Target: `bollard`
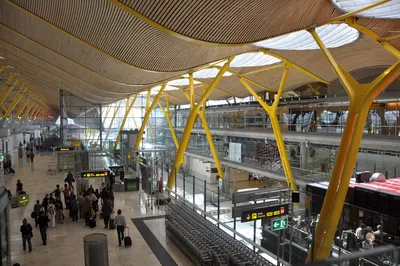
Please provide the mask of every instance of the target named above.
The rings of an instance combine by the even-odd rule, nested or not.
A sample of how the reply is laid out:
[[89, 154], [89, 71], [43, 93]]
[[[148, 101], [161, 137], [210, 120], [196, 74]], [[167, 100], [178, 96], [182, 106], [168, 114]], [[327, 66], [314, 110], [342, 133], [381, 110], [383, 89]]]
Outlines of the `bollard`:
[[85, 236], [83, 240], [84, 245], [85, 266], [109, 266], [108, 249], [108, 243], [106, 234], [99, 233], [95, 233]]

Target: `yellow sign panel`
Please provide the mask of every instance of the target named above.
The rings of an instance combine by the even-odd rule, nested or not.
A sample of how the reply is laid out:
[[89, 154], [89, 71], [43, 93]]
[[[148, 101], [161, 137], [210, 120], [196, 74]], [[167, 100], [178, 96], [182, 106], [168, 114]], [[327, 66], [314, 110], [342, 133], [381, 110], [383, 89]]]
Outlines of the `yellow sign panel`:
[[257, 219], [257, 213], [252, 213], [252, 219]]
[[267, 214], [267, 217], [271, 217], [273, 214], [273, 212], [267, 212], [266, 216]]
[[274, 215], [280, 215], [280, 210], [276, 210], [278, 211], [274, 211]]

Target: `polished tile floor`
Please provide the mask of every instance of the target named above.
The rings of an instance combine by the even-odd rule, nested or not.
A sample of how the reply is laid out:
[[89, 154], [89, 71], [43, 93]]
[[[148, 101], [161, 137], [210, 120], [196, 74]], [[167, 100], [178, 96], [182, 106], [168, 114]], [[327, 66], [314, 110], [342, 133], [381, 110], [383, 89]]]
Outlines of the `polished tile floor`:
[[[145, 206], [139, 206], [139, 192], [125, 192], [115, 193], [115, 203], [116, 209], [121, 209], [126, 217], [133, 243], [132, 248], [119, 247], [116, 231], [104, 229], [103, 222], [98, 220], [96, 229], [91, 229], [85, 226], [83, 219], [74, 224], [68, 217], [64, 224], [57, 224], [55, 228], [48, 228], [48, 246], [42, 246], [39, 230], [34, 228], [33, 247], [32, 253], [24, 252], [22, 248], [22, 241], [19, 229], [24, 217], [34, 226], [34, 221], [29, 217], [36, 199], [42, 200], [45, 194], [53, 191], [58, 183], [63, 186], [64, 174], [50, 176], [46, 175], [47, 166], [56, 163], [56, 158], [53, 152], [35, 156], [35, 162], [32, 164], [25, 159], [18, 159], [17, 154], [13, 152], [13, 167], [16, 171], [15, 176], [0, 174], [0, 185], [4, 185], [14, 193], [17, 179], [21, 179], [25, 190], [30, 196], [30, 205], [10, 210], [12, 264], [17, 262], [22, 265], [37, 266], [51, 265], [64, 266], [70, 265], [79, 266], [84, 266], [83, 236], [93, 233], [107, 233], [108, 239], [109, 265], [117, 266], [146, 265], [166, 265], [158, 260], [131, 220], [133, 218], [160, 215], [164, 214], [162, 209], [146, 212]], [[175, 261], [177, 265], [192, 265], [177, 248], [165, 238], [164, 219], [153, 219], [145, 221], [150, 230]]]

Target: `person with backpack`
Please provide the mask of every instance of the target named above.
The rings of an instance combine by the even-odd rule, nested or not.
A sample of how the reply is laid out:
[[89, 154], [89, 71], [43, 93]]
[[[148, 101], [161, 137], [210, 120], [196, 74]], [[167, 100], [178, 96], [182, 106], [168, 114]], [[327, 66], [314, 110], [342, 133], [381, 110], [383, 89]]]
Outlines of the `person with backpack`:
[[48, 217], [45, 215], [44, 211], [41, 211], [40, 214], [38, 221], [40, 231], [42, 240], [43, 241], [43, 245], [47, 245], [47, 232], [48, 222], [50, 221]]
[[73, 195], [72, 198], [69, 203], [70, 204], [69, 208], [71, 215], [72, 221], [75, 222], [75, 221], [78, 222], [78, 204], [76, 199], [76, 195]]
[[119, 244], [120, 247], [122, 244], [123, 239], [124, 241], [124, 232], [126, 225], [126, 221], [125, 216], [122, 215], [122, 211], [119, 209], [117, 212], [118, 215], [115, 217], [114, 222], [115, 225], [117, 229], [117, 232]]
[[36, 215], [35, 218], [35, 225], [36, 229], [38, 225], [38, 219], [40, 215], [40, 212], [42, 208], [42, 205], [41, 205], [39, 200], [37, 200], [35, 205], [34, 206], [34, 211]]
[[25, 252], [26, 248], [26, 242], [28, 242], [28, 248], [30, 253], [32, 250], [31, 237], [32, 239], [33, 234], [33, 230], [31, 226], [28, 222], [26, 218], [24, 218], [22, 222], [22, 224], [20, 228], [20, 231], [22, 235], [23, 245], [23, 249]]
[[50, 223], [50, 225], [53, 229], [55, 226], [55, 213], [56, 211], [55, 206], [53, 202], [53, 200], [49, 200], [49, 203], [47, 207], [47, 212]]

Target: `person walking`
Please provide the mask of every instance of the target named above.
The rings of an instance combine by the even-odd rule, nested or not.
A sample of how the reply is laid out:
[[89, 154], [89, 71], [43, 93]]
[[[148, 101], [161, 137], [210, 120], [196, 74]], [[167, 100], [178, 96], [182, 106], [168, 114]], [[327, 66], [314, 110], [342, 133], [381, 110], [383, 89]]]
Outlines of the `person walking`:
[[61, 200], [60, 197], [56, 197], [55, 203], [56, 215], [57, 222], [63, 224], [64, 216], [63, 212], [64, 208], [63, 210], [63, 205]]
[[48, 217], [45, 215], [44, 211], [41, 211], [40, 214], [38, 221], [40, 231], [42, 240], [43, 241], [43, 245], [47, 245], [47, 232], [48, 222], [50, 221]]
[[70, 204], [69, 208], [72, 218], [73, 223], [74, 221], [78, 222], [78, 204], [76, 199], [76, 195], [73, 195], [72, 198], [69, 203]]
[[20, 179], [17, 180], [16, 189], [16, 195], [20, 195], [18, 194], [23, 191], [23, 185], [21, 181], [20, 180]]
[[67, 184], [66, 185], [65, 183], [64, 188], [62, 191], [64, 195], [64, 200], [66, 208], [67, 210], [69, 206], [70, 192], [70, 190]]
[[42, 206], [44, 209], [45, 214], [47, 215], [47, 208], [49, 204], [49, 196], [47, 193], [43, 199], [42, 204]]
[[34, 155], [35, 156], [33, 151], [32, 149], [30, 156], [31, 163], [33, 163], [34, 159]]
[[42, 205], [41, 205], [39, 200], [37, 200], [35, 205], [34, 206], [34, 211], [36, 215], [35, 220], [35, 225], [36, 229], [38, 225], [38, 219], [40, 215], [40, 212], [42, 208]]
[[103, 202], [102, 209], [103, 216], [105, 228], [108, 228], [108, 226], [112, 209], [110, 205], [110, 201], [108, 200], [106, 200]]
[[47, 212], [50, 223], [50, 225], [53, 229], [55, 226], [55, 213], [56, 211], [55, 206], [53, 202], [53, 200], [49, 200], [49, 205], [47, 207], [48, 212], [47, 210]]
[[68, 184], [69, 185], [69, 189], [72, 190], [74, 190], [74, 188], [72, 184], [74, 181], [75, 183], [75, 180], [72, 173], [70, 172], [72, 171], [69, 171], [66, 178], [65, 178], [64, 182]]
[[26, 242], [28, 242], [28, 248], [30, 253], [32, 250], [31, 237], [32, 239], [33, 234], [33, 230], [31, 226], [28, 222], [26, 218], [24, 218], [22, 222], [22, 224], [20, 228], [20, 231], [22, 235], [23, 245], [23, 249], [25, 252], [26, 248]]
[[84, 198], [83, 205], [83, 209], [85, 217], [85, 223], [87, 227], [89, 224], [90, 214], [92, 207], [92, 201], [91, 201], [89, 196], [88, 195]]
[[60, 200], [61, 196], [61, 192], [60, 185], [59, 186], [57, 183], [56, 188], [53, 192], [56, 199], [59, 198]]
[[118, 215], [115, 217], [114, 222], [114, 223], [117, 228], [117, 232], [118, 236], [119, 246], [121, 246], [124, 239], [124, 230], [126, 226], [126, 220], [124, 216], [122, 215], [122, 211], [119, 209], [117, 212]]

